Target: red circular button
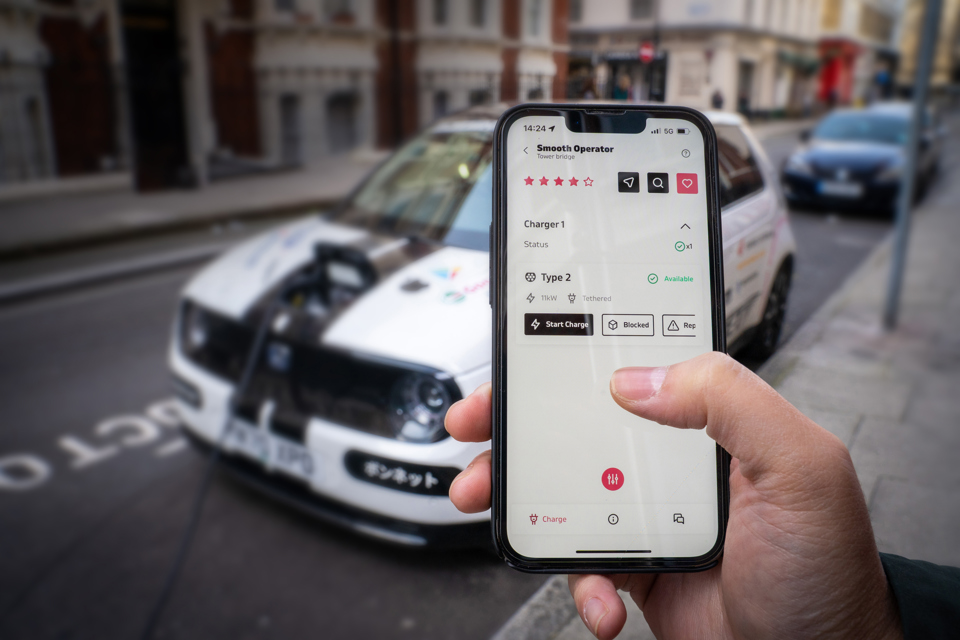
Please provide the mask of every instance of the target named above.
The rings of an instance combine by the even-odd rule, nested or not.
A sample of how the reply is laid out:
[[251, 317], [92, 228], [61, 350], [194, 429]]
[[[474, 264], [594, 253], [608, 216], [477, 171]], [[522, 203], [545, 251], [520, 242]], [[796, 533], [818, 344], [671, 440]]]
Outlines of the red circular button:
[[624, 481], [623, 474], [618, 468], [609, 468], [603, 472], [602, 479], [603, 486], [608, 490], [615, 491], [621, 488]]

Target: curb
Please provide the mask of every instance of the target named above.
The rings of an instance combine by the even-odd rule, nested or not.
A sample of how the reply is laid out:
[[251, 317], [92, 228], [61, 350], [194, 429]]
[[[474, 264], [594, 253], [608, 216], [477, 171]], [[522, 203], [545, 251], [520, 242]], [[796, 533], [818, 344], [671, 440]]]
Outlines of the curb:
[[115, 227], [77, 234], [66, 237], [22, 243], [7, 247], [0, 248], [0, 263], [74, 250], [99, 246], [151, 236], [156, 236], [206, 228], [211, 225], [237, 220], [264, 220], [289, 217], [298, 214], [305, 214], [313, 210], [331, 206], [340, 201], [341, 197], [313, 199], [273, 206], [258, 207], [244, 210], [214, 211], [193, 216], [145, 223], [130, 227]]
[[185, 249], [175, 250], [140, 258], [115, 261], [87, 268], [74, 270], [49, 276], [43, 276], [27, 279], [8, 285], [0, 285], [0, 305], [23, 301], [56, 292], [130, 277], [206, 261], [233, 245], [235, 241], [223, 241]]
[[573, 606], [569, 594], [568, 582], [565, 575], [554, 575], [547, 579], [543, 585], [527, 600], [492, 638], [492, 640], [551, 640], [579, 614]]

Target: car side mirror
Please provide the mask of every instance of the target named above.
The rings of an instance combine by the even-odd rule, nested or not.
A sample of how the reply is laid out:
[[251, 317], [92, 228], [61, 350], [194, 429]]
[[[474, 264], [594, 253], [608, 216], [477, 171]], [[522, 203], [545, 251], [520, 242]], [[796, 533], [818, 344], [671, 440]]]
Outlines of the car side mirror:
[[800, 132], [799, 137], [802, 142], [808, 142], [811, 137], [811, 133], [812, 133], [810, 129], [805, 129]]

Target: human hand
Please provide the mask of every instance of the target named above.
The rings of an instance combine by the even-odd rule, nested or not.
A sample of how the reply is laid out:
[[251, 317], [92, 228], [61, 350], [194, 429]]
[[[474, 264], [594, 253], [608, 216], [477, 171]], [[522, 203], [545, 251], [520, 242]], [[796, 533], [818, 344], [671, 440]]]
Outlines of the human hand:
[[[723, 558], [718, 566], [701, 573], [594, 575], [571, 575], [568, 582], [579, 612], [586, 626], [600, 639], [614, 638], [623, 627], [627, 613], [616, 589], [628, 591], [658, 638], [902, 638], [898, 613], [879, 558], [865, 502], [849, 453], [841, 441], [798, 411], [757, 376], [726, 355], [712, 353], [666, 368], [625, 368], [614, 373], [610, 386], [613, 399], [623, 408], [640, 417], [676, 428], [700, 428], [733, 455], [730, 477], [731, 503]], [[448, 410], [446, 428], [458, 441], [483, 442], [491, 437], [491, 387], [487, 383]], [[491, 484], [490, 452], [482, 453], [455, 479], [449, 497], [462, 512], [477, 512], [490, 508]]]

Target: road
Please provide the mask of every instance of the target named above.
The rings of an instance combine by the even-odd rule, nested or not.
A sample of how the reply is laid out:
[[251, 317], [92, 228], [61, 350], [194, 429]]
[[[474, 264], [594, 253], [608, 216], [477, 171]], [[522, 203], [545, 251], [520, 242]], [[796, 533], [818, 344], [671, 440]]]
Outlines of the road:
[[[177, 293], [195, 267], [146, 272], [78, 290], [60, 292], [0, 307], [0, 399], [6, 427], [0, 431], [0, 550], [0, 638], [136, 638], [158, 592], [203, 471], [203, 460], [185, 446], [162, 400], [170, 396], [164, 358]], [[512, 572], [487, 551], [415, 552], [357, 538], [269, 502], [220, 475], [214, 482], [192, 552], [156, 635], [163, 638], [348, 637], [487, 638], [542, 582], [542, 578]], [[830, 294], [890, 228], [887, 222], [796, 211], [792, 219], [800, 250], [785, 332], [792, 333]], [[132, 247], [105, 249], [20, 267], [21, 275], [70, 269], [111, 256], [140, 254], [185, 241], [169, 238]], [[782, 136], [763, 143], [778, 166], [797, 140], [795, 136]], [[186, 241], [200, 244], [211, 239], [194, 237]]]

